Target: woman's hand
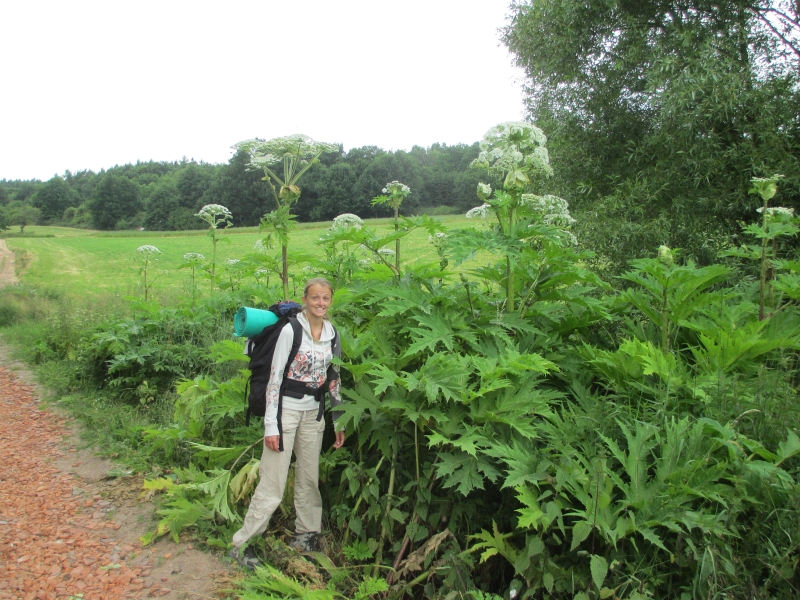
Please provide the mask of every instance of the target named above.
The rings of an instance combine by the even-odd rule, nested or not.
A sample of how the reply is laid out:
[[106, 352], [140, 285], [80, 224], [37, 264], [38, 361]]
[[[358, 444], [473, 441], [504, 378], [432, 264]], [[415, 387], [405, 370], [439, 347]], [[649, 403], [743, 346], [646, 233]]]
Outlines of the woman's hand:
[[345, 441], [345, 432], [343, 431], [337, 431], [336, 434], [336, 440], [333, 445], [333, 448], [337, 449], [343, 446], [343, 445]]
[[264, 440], [265, 442], [265, 446], [269, 449], [275, 452], [279, 452], [280, 438], [279, 434], [276, 436], [265, 436]]

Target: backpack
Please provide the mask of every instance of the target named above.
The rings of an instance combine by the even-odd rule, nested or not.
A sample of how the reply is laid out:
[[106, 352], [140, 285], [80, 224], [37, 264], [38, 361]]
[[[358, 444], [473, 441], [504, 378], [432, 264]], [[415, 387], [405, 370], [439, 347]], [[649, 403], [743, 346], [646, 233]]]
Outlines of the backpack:
[[[266, 391], [270, 378], [274, 352], [277, 341], [285, 325], [289, 324], [293, 330], [293, 341], [283, 373], [278, 405], [278, 427], [280, 436], [279, 449], [283, 452], [283, 434], [281, 424], [282, 397], [286, 395], [300, 399], [307, 394], [314, 395], [320, 403], [320, 419], [324, 409], [324, 386], [317, 389], [307, 388], [305, 383], [287, 379], [286, 374], [299, 349], [302, 339], [302, 328], [295, 316], [303, 310], [301, 305], [290, 300], [271, 305], [268, 309], [278, 316], [278, 320], [275, 324], [265, 327], [262, 332], [246, 342], [245, 353], [250, 358], [249, 367], [251, 374], [244, 391], [247, 408], [246, 417], [246, 425], [250, 424], [250, 416], [264, 417], [266, 410]], [[336, 331], [334, 342], [339, 335]]]

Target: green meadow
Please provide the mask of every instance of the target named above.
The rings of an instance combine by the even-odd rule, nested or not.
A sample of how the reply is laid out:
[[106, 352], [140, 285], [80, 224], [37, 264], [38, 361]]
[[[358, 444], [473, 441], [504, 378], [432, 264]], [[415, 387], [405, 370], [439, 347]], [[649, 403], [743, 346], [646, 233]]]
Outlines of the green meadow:
[[[57, 288], [71, 295], [79, 296], [113, 294], [127, 295], [137, 293], [141, 286], [139, 255], [136, 249], [143, 245], [153, 245], [161, 251], [150, 271], [151, 277], [158, 276], [153, 289], [157, 294], [184, 289], [190, 277], [189, 271], [178, 269], [184, 263], [183, 254], [196, 251], [211, 259], [212, 243], [207, 231], [161, 232], [136, 231], [104, 232], [56, 227], [37, 226], [30, 229], [24, 237], [6, 237], [7, 246], [16, 252], [18, 264], [17, 269], [21, 281], [34, 287]], [[246, 228], [233, 228], [220, 232], [221, 241], [217, 244], [217, 265], [224, 265], [226, 259], [243, 259], [254, 252], [254, 243], [265, 236], [256, 227]], [[317, 243], [321, 235], [331, 226], [331, 222], [300, 224], [291, 235], [289, 256], [323, 252]], [[438, 262], [437, 250], [429, 243], [427, 231], [415, 230], [401, 242], [403, 263]], [[478, 225], [462, 216], [446, 216], [438, 218], [447, 228], [455, 229]], [[389, 219], [365, 220], [365, 225], [387, 234], [393, 229]], [[278, 257], [279, 247], [269, 252]]]

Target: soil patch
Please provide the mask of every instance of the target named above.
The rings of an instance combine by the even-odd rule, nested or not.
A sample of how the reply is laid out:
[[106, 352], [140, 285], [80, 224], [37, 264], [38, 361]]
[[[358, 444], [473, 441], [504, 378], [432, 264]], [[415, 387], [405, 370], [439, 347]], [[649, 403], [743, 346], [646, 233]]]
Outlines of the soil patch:
[[51, 408], [44, 410], [37, 404], [44, 391], [34, 388], [32, 374], [24, 366], [9, 359], [7, 349], [0, 346], [0, 375], [0, 598], [33, 600], [78, 597], [88, 600], [98, 599], [162, 597], [171, 599], [220, 598], [219, 588], [229, 588], [234, 571], [217, 557], [198, 551], [188, 540], [176, 545], [171, 539], [163, 539], [147, 548], [142, 547], [138, 538], [154, 527], [153, 504], [140, 502], [141, 476], [108, 477], [116, 466], [80, 444], [74, 423]]
[[7, 246], [5, 240], [0, 239], [0, 287], [14, 284], [18, 282], [15, 270], [15, 257], [13, 252]]

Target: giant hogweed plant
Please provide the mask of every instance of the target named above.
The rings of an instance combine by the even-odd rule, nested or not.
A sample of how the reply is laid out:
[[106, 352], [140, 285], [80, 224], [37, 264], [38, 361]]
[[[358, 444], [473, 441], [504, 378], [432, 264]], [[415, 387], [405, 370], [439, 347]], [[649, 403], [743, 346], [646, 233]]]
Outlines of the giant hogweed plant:
[[288, 250], [289, 234], [294, 225], [294, 217], [291, 213], [291, 208], [300, 198], [301, 190], [297, 184], [302, 176], [316, 163], [323, 152], [339, 152], [339, 146], [316, 141], [305, 135], [298, 134], [266, 140], [257, 139], [240, 142], [233, 146], [234, 149], [247, 151], [250, 156], [249, 167], [264, 171], [263, 180], [267, 182], [271, 189], [276, 202], [276, 210], [268, 213], [261, 220], [261, 229], [268, 231], [267, 241], [268, 245], [273, 234], [281, 246], [281, 277], [283, 288], [283, 299], [289, 299], [289, 277]]
[[529, 261], [524, 251], [531, 243], [531, 239], [543, 237], [575, 239], [565, 230], [572, 221], [563, 199], [552, 196], [539, 196], [531, 193], [541, 187], [543, 180], [552, 176], [544, 133], [535, 125], [525, 122], [507, 122], [494, 127], [487, 132], [480, 144], [481, 152], [473, 163], [474, 167], [487, 168], [490, 174], [503, 180], [502, 190], [496, 190], [493, 197], [491, 186], [482, 183], [478, 185], [478, 196], [485, 204], [468, 212], [467, 217], [480, 216], [485, 218], [489, 212], [497, 219], [496, 228], [488, 235], [466, 232], [452, 240], [453, 248], [462, 251], [456, 253], [456, 258], [462, 260], [479, 246], [503, 256], [504, 265], [493, 267], [491, 277], [505, 288], [506, 311], [513, 312], [520, 286], [518, 273]]

